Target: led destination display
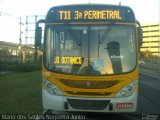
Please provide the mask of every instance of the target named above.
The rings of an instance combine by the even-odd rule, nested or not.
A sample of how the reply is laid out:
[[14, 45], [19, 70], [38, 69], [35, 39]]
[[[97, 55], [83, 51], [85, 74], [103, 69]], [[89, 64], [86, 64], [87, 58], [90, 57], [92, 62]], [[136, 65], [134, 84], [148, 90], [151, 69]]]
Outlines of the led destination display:
[[96, 20], [102, 20], [109, 19], [120, 20], [122, 19], [121, 12], [120, 10], [87, 10], [81, 11], [83, 10], [79, 11], [75, 10], [76, 11], [67, 10], [69, 11], [64, 10], [66, 11], [62, 10], [59, 10], [59, 19], [62, 20], [76, 20], [81, 19], [88, 20], [86, 19], [91, 20], [91, 19]]
[[133, 11], [128, 7], [113, 6], [103, 5], [104, 6], [98, 5], [88, 5], [84, 6], [82, 5], [79, 5], [75, 6], [59, 6], [51, 8], [48, 14], [46, 21], [47, 23], [62, 22], [98, 22], [104, 21], [107, 22], [112, 22], [116, 21], [121, 22], [135, 22], [135, 17]]

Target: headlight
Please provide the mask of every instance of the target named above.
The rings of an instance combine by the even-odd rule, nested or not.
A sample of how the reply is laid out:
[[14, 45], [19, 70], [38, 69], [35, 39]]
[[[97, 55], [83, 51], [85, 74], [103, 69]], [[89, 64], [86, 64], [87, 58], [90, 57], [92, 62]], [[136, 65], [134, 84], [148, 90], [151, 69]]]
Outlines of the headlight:
[[136, 82], [133, 82], [131, 83], [125, 87], [123, 88], [117, 93], [116, 94], [114, 97], [125, 97], [130, 96], [133, 92], [136, 84], [134, 83]]
[[42, 81], [45, 88], [48, 92], [49, 93], [53, 95], [57, 95], [62, 96], [64, 94], [57, 88], [59, 87], [57, 87], [53, 84], [47, 80], [46, 79], [42, 79], [44, 80]]

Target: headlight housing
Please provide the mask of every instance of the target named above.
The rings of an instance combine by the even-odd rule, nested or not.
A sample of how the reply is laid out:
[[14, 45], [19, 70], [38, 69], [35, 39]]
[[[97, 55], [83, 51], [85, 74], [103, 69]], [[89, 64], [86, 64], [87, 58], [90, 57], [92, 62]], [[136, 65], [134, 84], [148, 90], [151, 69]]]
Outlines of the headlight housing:
[[137, 84], [136, 82], [138, 81], [135, 81], [126, 86], [116, 93], [114, 97], [127, 97], [131, 95], [134, 91], [134, 89]]
[[62, 96], [63, 94], [59, 88], [54, 85], [54, 84], [43, 78], [42, 83], [44, 86], [44, 87], [47, 91], [49, 93], [53, 95], [57, 95]]

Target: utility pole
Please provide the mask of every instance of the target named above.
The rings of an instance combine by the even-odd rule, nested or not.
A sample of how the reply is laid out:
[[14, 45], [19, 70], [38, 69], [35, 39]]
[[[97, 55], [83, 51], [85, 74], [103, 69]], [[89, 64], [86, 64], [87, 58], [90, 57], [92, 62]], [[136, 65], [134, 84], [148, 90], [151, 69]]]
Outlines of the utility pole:
[[[40, 18], [44, 19], [46, 17], [43, 15], [29, 15], [31, 16], [26, 16], [26, 29], [25, 36], [26, 40], [25, 40], [27, 44], [27, 41], [31, 39], [32, 40], [33, 38], [34, 42], [34, 49], [35, 47], [34, 52], [34, 62], [37, 62], [38, 58], [38, 46], [36, 44], [36, 40], [35, 42], [36, 36], [35, 34], [31, 34], [36, 31], [37, 26], [36, 25], [39, 19], [42, 19]], [[32, 41], [31, 42], [32, 44]]]
[[[37, 57], [38, 55], [37, 50], [37, 46], [35, 41], [35, 57], [34, 61], [37, 62]], [[37, 17], [35, 14], [35, 31], [36, 29]], [[36, 39], [36, 36], [35, 37]]]
[[20, 19], [19, 23], [20, 27], [20, 32], [19, 41], [19, 45], [20, 57], [20, 62], [22, 62], [23, 55], [22, 52], [22, 32], [23, 34], [22, 29], [22, 25], [23, 25], [25, 24], [21, 22], [21, 16]]
[[4, 12], [0, 11], [0, 16], [5, 15], [5, 16], [9, 16], [9, 17], [18, 19], [18, 20], [20, 27], [20, 31], [19, 40], [19, 44], [18, 48], [20, 53], [20, 62], [22, 62], [22, 53], [21, 49], [22, 45], [21, 47], [22, 39], [21, 38], [23, 31], [22, 33], [21, 26], [24, 25], [21, 21], [22, 18], [20, 17], [15, 16]]

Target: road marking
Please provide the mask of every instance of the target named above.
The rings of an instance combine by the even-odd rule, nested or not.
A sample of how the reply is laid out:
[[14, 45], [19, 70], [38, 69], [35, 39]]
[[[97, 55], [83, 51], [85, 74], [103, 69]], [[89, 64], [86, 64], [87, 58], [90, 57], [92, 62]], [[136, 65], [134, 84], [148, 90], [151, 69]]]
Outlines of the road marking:
[[155, 78], [160, 80], [160, 77], [156, 76], [150, 75], [149, 74], [140, 72], [140, 74], [151, 77]]
[[[153, 86], [154, 83], [152, 81], [141, 81], [143, 83], [149, 86], [150, 87], [157, 90], [160, 91], [160, 88], [159, 85], [156, 84], [156, 85]], [[156, 85], [157, 85], [157, 86]]]

